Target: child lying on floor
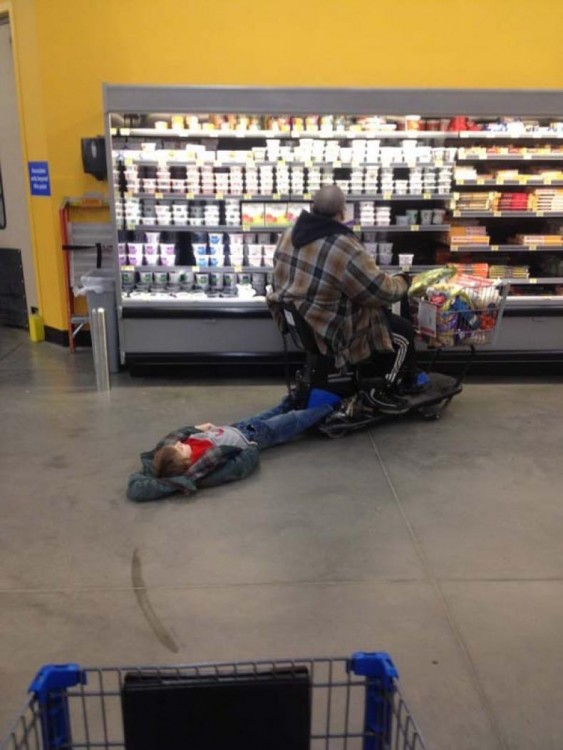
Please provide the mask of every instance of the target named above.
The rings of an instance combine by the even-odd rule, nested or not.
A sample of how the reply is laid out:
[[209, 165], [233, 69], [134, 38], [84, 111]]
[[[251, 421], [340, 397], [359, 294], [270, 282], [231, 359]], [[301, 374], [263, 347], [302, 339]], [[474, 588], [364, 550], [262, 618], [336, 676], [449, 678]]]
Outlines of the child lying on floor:
[[169, 434], [151, 451], [141, 454], [142, 471], [129, 476], [127, 492], [129, 498], [136, 501], [146, 501], [164, 498], [178, 492], [189, 494], [200, 488], [209, 487], [241, 479], [249, 475], [259, 463], [259, 452], [266, 448], [288, 442], [325, 419], [333, 410], [338, 400], [309, 408], [298, 410], [293, 409], [289, 395], [276, 407], [231, 425], [216, 426], [210, 423], [185, 427]]

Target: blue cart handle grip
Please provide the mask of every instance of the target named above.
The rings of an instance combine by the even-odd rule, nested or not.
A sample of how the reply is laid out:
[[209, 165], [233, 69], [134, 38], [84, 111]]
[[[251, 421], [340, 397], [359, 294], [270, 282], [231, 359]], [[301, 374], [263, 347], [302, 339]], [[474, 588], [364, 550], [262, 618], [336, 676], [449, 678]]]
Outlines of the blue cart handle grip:
[[87, 683], [87, 677], [85, 672], [75, 663], [57, 665], [53, 664], [48, 664], [41, 667], [28, 688], [28, 692], [34, 693], [39, 703], [42, 704], [46, 701], [52, 691], [58, 691], [81, 684], [83, 685]]

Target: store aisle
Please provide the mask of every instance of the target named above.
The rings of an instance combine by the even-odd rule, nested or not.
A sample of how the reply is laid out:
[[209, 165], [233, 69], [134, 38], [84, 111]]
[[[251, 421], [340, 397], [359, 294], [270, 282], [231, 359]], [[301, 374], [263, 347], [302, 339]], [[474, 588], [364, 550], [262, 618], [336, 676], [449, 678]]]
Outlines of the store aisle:
[[[0, 552], [0, 726], [4, 730], [20, 705], [29, 678], [42, 662], [75, 660], [84, 664], [159, 663], [297, 655], [343, 655], [357, 648], [388, 650], [396, 661], [407, 698], [431, 748], [439, 750], [558, 748], [563, 734], [561, 668], [563, 554], [560, 545], [562, 513], [558, 497], [560, 431], [558, 415], [563, 385], [542, 383], [469, 385], [442, 422], [392, 424], [336, 442], [315, 438], [264, 453], [261, 470], [243, 482], [201, 492], [195, 498], [134, 506], [123, 496], [127, 475], [137, 466], [137, 454], [168, 429], [185, 422], [234, 420], [269, 405], [283, 392], [281, 381], [216, 381], [204, 388], [193, 382], [115, 378], [110, 397], [95, 393], [89, 352], [74, 355], [49, 344], [31, 346], [23, 333], [0, 328], [2, 526]], [[155, 616], [147, 619], [139, 604], [149, 601]]]

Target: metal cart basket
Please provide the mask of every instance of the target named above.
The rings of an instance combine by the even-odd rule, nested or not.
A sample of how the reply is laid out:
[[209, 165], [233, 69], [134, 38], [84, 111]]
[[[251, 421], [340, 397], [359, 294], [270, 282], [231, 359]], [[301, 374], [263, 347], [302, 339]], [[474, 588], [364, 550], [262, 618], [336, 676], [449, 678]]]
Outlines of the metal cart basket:
[[[388, 654], [357, 652], [349, 659], [338, 658], [283, 660], [189, 665], [185, 666], [82, 668], [75, 664], [47, 665], [40, 670], [29, 688], [30, 696], [13, 728], [0, 744], [0, 750], [61, 750], [65, 748], [126, 748], [121, 698], [126, 675], [148, 673], [160, 679], [205, 679], [211, 681], [242, 676], [251, 682], [265, 673], [275, 674], [277, 670], [306, 672], [310, 723], [308, 747], [313, 750], [424, 750], [425, 746], [419, 731], [399, 691], [398, 674]], [[264, 750], [269, 746], [268, 737], [277, 730], [273, 725], [263, 743]], [[234, 742], [228, 744], [234, 750], [244, 746]]]
[[509, 285], [505, 282], [459, 274], [444, 282], [428, 287], [423, 297], [412, 297], [410, 301], [411, 305], [411, 315], [416, 329], [431, 346], [446, 347], [486, 345], [494, 343], [495, 337], [500, 325], [507, 298]]

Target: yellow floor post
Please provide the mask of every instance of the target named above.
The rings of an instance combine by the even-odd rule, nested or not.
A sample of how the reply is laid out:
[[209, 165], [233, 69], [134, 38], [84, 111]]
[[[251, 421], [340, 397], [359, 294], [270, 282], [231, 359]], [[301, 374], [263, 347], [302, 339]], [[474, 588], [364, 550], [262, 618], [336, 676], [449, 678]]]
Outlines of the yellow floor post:
[[29, 316], [29, 333], [31, 341], [36, 342], [42, 342], [45, 338], [44, 323], [42, 317], [37, 309], [32, 307]]

